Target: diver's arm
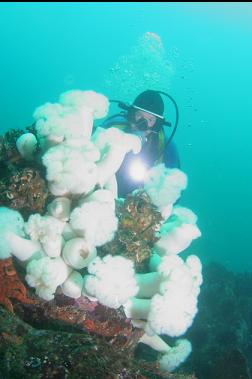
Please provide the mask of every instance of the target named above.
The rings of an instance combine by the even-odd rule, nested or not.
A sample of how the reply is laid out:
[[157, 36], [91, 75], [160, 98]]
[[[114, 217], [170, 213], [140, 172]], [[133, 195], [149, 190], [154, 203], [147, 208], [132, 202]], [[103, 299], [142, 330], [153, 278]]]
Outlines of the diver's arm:
[[101, 126], [101, 127], [106, 129], [112, 127], [117, 127], [121, 129], [127, 125], [128, 125], [128, 123], [127, 119], [124, 115], [120, 114], [116, 114], [116, 115], [111, 116], [105, 119]]

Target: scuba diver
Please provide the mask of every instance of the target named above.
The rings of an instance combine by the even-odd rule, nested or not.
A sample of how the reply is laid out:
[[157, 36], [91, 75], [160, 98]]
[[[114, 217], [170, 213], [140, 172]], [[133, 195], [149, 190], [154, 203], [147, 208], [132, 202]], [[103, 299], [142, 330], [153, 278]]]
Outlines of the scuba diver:
[[[178, 122], [178, 108], [176, 103], [171, 96], [163, 92], [151, 90], [146, 90], [137, 96], [132, 105], [127, 105], [121, 101], [113, 100], [109, 102], [116, 102], [123, 111], [120, 113], [110, 117], [101, 125], [104, 128], [115, 127], [119, 128], [127, 133], [133, 133], [141, 138], [142, 146], [140, 153], [136, 154], [131, 152], [127, 154], [120, 168], [116, 174], [118, 189], [118, 197], [124, 197], [135, 189], [140, 188], [143, 184], [143, 180], [146, 170], [160, 163], [164, 163], [167, 168], [180, 168], [179, 156], [175, 144], [171, 141], [175, 133]], [[171, 126], [171, 123], [164, 118], [164, 103], [161, 94], [168, 97], [174, 104], [176, 112], [176, 119], [172, 134], [167, 138], [164, 130], [164, 126]]]

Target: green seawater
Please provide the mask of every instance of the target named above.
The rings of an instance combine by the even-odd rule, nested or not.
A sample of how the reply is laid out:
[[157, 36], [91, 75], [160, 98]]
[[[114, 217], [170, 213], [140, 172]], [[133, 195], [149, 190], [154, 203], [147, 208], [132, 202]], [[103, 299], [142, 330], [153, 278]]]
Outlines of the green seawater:
[[[32, 115], [36, 107], [47, 102], [56, 102], [62, 92], [72, 89], [92, 89], [108, 96], [116, 96], [120, 100], [131, 101], [139, 90], [151, 88], [165, 90], [175, 98], [179, 106], [180, 120], [175, 139], [180, 154], [182, 170], [188, 175], [189, 183], [180, 204], [193, 210], [198, 215], [198, 224], [202, 232], [202, 237], [190, 245], [189, 252], [197, 254], [203, 262], [216, 261], [235, 271], [252, 271], [252, 224], [250, 218], [252, 214], [252, 96], [252, 3], [153, 3], [24, 3], [0, 3], [0, 122], [1, 134], [11, 128], [23, 128], [33, 122]], [[166, 118], [174, 120], [174, 111], [169, 101], [166, 105]]]

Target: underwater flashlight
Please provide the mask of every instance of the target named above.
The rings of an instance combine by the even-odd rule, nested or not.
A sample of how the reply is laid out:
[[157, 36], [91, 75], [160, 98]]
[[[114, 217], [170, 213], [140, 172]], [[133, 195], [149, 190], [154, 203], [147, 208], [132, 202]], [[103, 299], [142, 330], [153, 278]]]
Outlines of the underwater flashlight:
[[138, 159], [136, 159], [132, 161], [129, 167], [129, 174], [132, 180], [133, 179], [135, 181], [141, 181], [145, 178], [147, 171], [147, 167], [142, 160]]

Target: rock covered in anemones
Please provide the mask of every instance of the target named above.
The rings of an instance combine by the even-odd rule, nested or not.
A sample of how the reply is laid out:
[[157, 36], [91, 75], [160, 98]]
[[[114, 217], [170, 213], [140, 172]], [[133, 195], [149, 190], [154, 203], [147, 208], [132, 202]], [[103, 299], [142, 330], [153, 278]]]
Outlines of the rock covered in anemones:
[[117, 128], [113, 127], [107, 129], [98, 127], [92, 137], [92, 141], [99, 149], [101, 153], [101, 159], [97, 162], [98, 172], [98, 184], [103, 187], [107, 184], [119, 169], [124, 159], [126, 154], [131, 151], [136, 154], [140, 152], [141, 148], [141, 141], [139, 137], [133, 134], [127, 133]]
[[0, 207], [0, 259], [5, 259], [11, 257], [12, 251], [12, 247], [8, 240], [7, 236], [10, 232], [15, 234], [19, 236], [24, 236], [24, 220], [20, 212], [6, 207]]
[[84, 294], [94, 297], [102, 304], [112, 308], [117, 308], [127, 302], [129, 298], [135, 295], [138, 291], [133, 262], [121, 256], [112, 257], [110, 254], [101, 259], [100, 257], [95, 258], [88, 266], [88, 272], [91, 274], [84, 277]]
[[50, 191], [56, 196], [64, 196], [72, 194], [86, 194], [93, 190], [97, 182], [97, 176], [98, 174], [97, 167], [93, 160], [88, 160], [85, 149], [75, 148], [66, 143], [50, 148], [43, 156], [42, 160], [47, 170], [46, 177], [49, 183]]
[[197, 216], [189, 209], [184, 207], [175, 206], [172, 214], [161, 227], [157, 235], [159, 239], [154, 246], [155, 252], [163, 256], [163, 255], [178, 254], [187, 248], [191, 243], [195, 239], [201, 236], [201, 232], [196, 224], [197, 220]]
[[33, 241], [39, 241], [41, 244], [43, 249], [47, 255], [51, 257], [55, 257], [60, 256], [61, 252], [62, 244], [62, 234], [65, 224], [65, 223], [51, 216], [42, 216], [39, 214], [32, 214], [29, 218], [26, 224], [25, 223], [25, 228], [26, 232]]
[[72, 90], [62, 93], [58, 103], [47, 103], [37, 108], [34, 113], [34, 117], [36, 122], [36, 131], [42, 150], [45, 151], [50, 147], [61, 143], [64, 141], [73, 139], [80, 140], [91, 137], [93, 126], [93, 118], [102, 118], [108, 113], [109, 101], [104, 95], [91, 91]]
[[171, 168], [166, 168], [164, 164], [160, 164], [156, 166], [149, 170], [144, 184], [144, 189], [150, 197], [153, 204], [156, 205], [159, 210], [164, 218], [165, 219], [171, 215], [172, 211], [173, 205], [179, 198], [181, 196], [181, 192], [187, 187], [187, 176], [180, 170], [176, 168], [170, 169]]
[[110, 204], [102, 202], [96, 201], [90, 201], [85, 203], [80, 207], [75, 208], [72, 212], [70, 218], [70, 225], [74, 231], [78, 236], [83, 237], [93, 246], [100, 246], [112, 240], [117, 229], [118, 225], [118, 220], [113, 209]]
[[26, 276], [25, 278], [27, 282], [31, 287], [35, 287], [37, 295], [43, 299], [48, 301], [53, 299], [56, 290], [59, 285], [63, 284], [71, 272], [72, 270], [66, 264], [61, 257], [53, 258], [48, 257], [44, 257], [37, 260], [35, 259], [31, 260], [28, 264], [26, 268]]
[[60, 95], [59, 101], [62, 105], [79, 109], [86, 109], [90, 110], [94, 119], [99, 119], [104, 117], [107, 115], [109, 106], [109, 101], [107, 97], [102, 94], [96, 92], [91, 90], [87, 91], [75, 90], [71, 90], [64, 93]]

